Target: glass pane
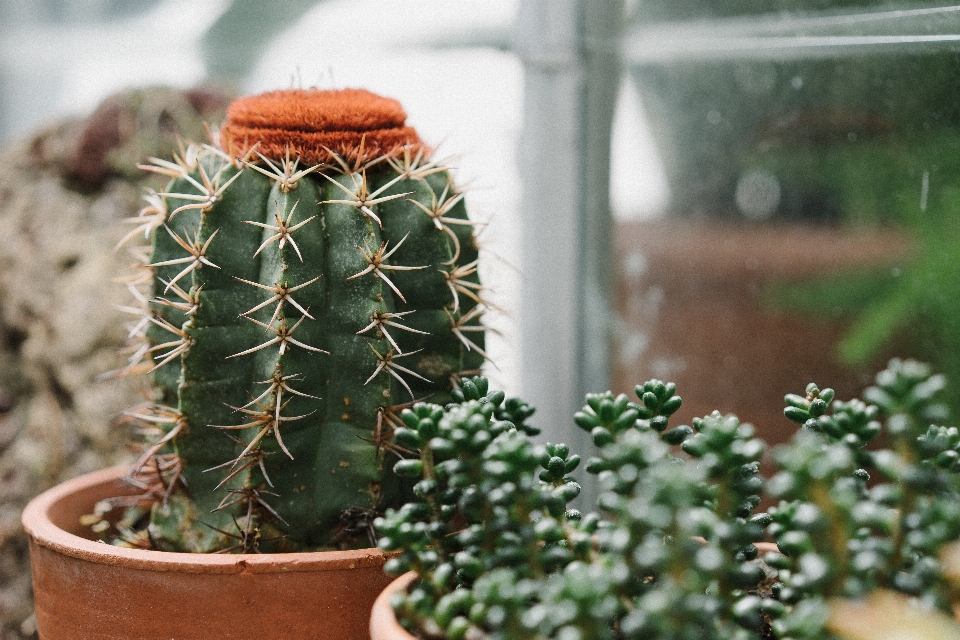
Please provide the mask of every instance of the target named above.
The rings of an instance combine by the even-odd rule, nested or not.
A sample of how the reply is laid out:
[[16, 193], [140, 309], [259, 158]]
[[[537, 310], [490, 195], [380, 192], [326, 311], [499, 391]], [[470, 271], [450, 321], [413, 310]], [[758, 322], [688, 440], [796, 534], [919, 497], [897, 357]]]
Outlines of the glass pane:
[[[960, 23], [958, 7], [804, 1], [644, 2], [637, 4], [634, 24], [624, 45], [629, 70], [671, 197], [654, 215], [624, 223], [619, 235], [622, 270], [620, 303], [626, 329], [618, 364], [621, 384], [652, 376], [676, 379], [687, 404], [682, 420], [718, 407], [757, 423], [771, 440], [780, 440], [794, 429], [779, 413], [784, 393], [801, 392], [808, 381], [836, 386], [841, 398], [860, 393], [875, 369], [893, 355], [919, 357], [960, 381], [960, 120], [960, 52], [955, 34]], [[960, 409], [960, 392], [954, 392], [953, 405]]]

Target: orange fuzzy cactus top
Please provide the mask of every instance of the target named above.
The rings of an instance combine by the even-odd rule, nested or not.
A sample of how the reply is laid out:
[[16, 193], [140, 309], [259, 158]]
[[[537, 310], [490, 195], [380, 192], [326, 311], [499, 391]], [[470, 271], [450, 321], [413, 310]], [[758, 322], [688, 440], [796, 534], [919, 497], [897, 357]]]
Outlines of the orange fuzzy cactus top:
[[405, 125], [406, 113], [398, 101], [360, 89], [322, 90], [313, 89], [296, 89], [270, 92], [236, 99], [227, 109], [227, 118], [221, 129], [222, 147], [234, 153], [242, 153], [258, 142], [257, 151], [269, 159], [282, 159], [288, 154], [306, 164], [331, 163], [336, 155], [346, 162], [354, 163], [381, 156], [400, 155], [405, 147], [411, 152], [428, 151], [414, 128]]

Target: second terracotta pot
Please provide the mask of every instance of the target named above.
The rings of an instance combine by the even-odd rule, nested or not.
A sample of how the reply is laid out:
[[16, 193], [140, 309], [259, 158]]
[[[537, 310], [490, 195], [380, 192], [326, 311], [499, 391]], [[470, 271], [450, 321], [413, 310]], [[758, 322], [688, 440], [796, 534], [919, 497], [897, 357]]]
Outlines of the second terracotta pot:
[[397, 578], [384, 589], [374, 603], [370, 619], [370, 640], [417, 640], [414, 636], [400, 625], [391, 604], [391, 600], [396, 593], [405, 592], [408, 588], [418, 577], [415, 572], [409, 572]]
[[41, 640], [94, 640], [121, 639], [194, 640], [255, 638], [259, 640], [302, 638], [334, 640], [354, 640], [367, 637], [370, 609], [378, 594], [391, 582], [381, 571], [386, 557], [376, 549], [349, 551], [251, 555], [208, 555], [122, 549], [84, 538], [79, 516], [93, 512], [94, 503], [108, 497], [131, 494], [134, 490], [120, 481], [127, 468], [119, 467], [86, 475], [53, 488], [34, 499], [23, 513], [23, 524], [31, 538], [30, 547], [38, 628]]

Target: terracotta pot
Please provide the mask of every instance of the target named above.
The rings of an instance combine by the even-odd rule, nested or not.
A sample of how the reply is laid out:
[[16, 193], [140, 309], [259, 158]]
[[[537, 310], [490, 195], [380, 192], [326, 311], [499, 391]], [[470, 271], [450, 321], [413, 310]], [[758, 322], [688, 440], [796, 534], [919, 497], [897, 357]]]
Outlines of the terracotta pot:
[[107, 497], [136, 494], [136, 490], [120, 481], [127, 467], [118, 467], [82, 476], [53, 488], [34, 499], [23, 512], [23, 523], [30, 540], [37, 623], [41, 640], [96, 640], [117, 639], [198, 640], [238, 638], [276, 639], [313, 638], [352, 640], [366, 637], [372, 603], [391, 580], [381, 571], [386, 557], [376, 549], [308, 553], [215, 555], [175, 553], [118, 548], [86, 538], [79, 517], [92, 512], [95, 503]]
[[410, 585], [417, 579], [417, 573], [409, 572], [392, 581], [380, 594], [374, 602], [370, 618], [370, 640], [418, 640], [399, 624], [391, 604], [391, 599], [395, 593], [406, 591]]

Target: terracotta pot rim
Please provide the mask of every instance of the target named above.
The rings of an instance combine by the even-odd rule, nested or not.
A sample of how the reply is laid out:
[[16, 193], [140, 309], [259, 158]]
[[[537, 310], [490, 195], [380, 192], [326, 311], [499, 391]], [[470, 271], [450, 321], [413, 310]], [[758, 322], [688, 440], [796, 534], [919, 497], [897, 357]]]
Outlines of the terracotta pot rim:
[[40, 494], [26, 506], [21, 521], [26, 531], [35, 543], [68, 556], [93, 562], [152, 571], [188, 573], [269, 573], [349, 569], [366, 566], [383, 566], [386, 556], [382, 551], [372, 548], [355, 550], [266, 554], [194, 554], [121, 548], [77, 536], [56, 525], [50, 518], [51, 509], [79, 493], [87, 492], [95, 487], [113, 484], [117, 485], [117, 495], [130, 494], [130, 488], [121, 484], [121, 479], [129, 472], [126, 464], [83, 475], [60, 484]]
[[416, 640], [415, 636], [401, 626], [391, 605], [391, 599], [395, 593], [406, 591], [411, 584], [419, 577], [415, 572], [408, 572], [393, 580], [380, 594], [375, 601], [371, 612], [370, 623], [370, 634], [372, 640]]

